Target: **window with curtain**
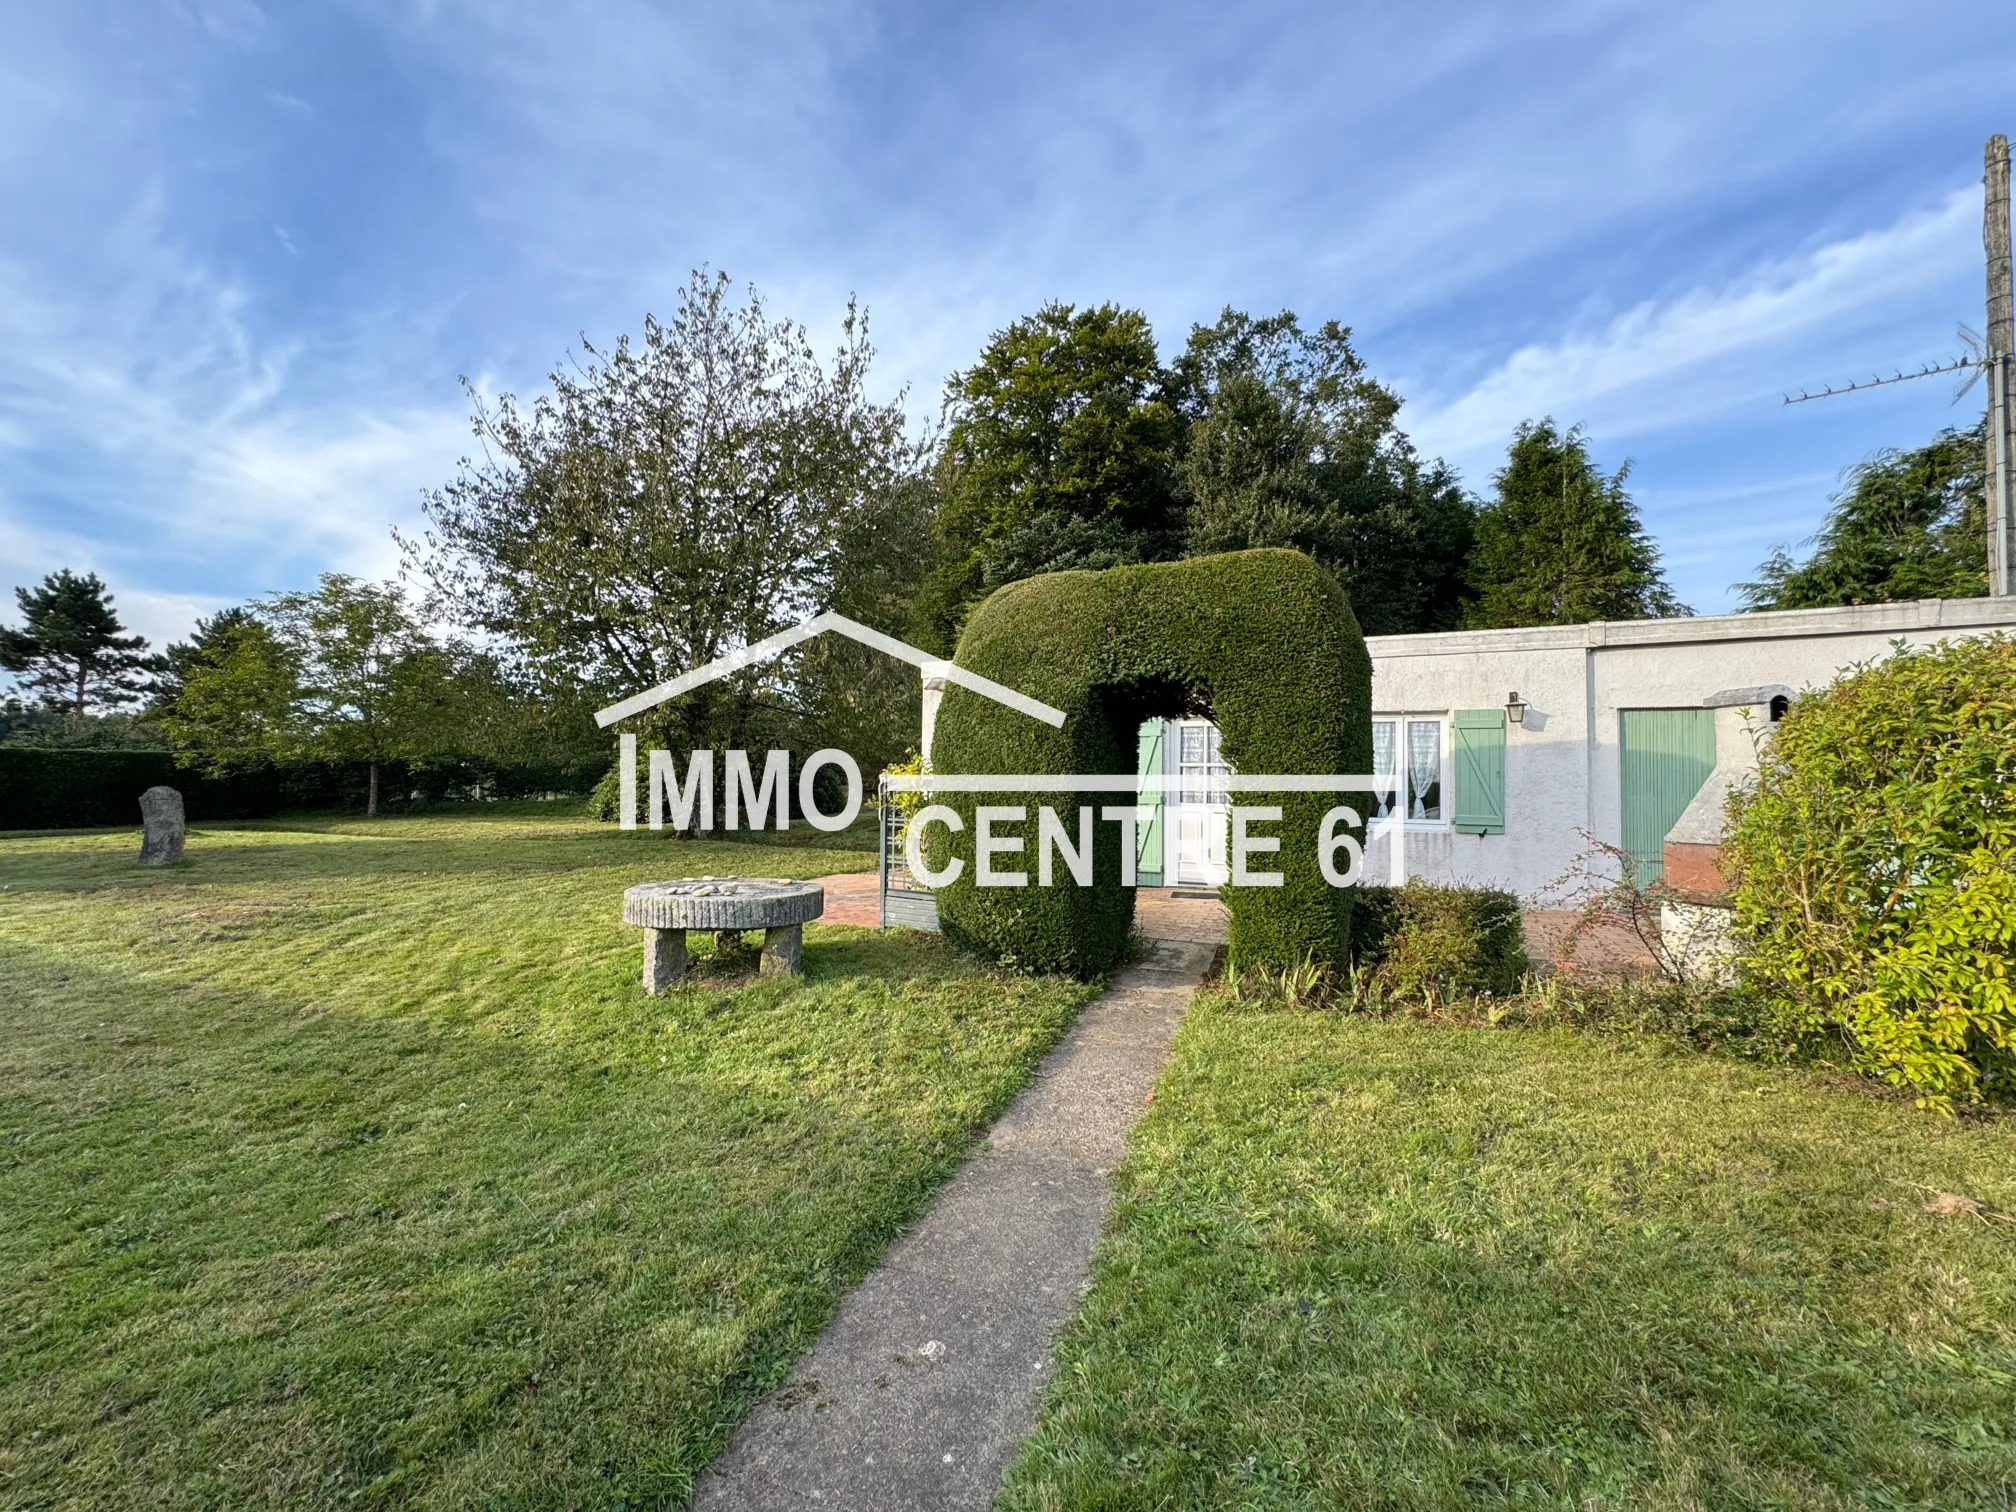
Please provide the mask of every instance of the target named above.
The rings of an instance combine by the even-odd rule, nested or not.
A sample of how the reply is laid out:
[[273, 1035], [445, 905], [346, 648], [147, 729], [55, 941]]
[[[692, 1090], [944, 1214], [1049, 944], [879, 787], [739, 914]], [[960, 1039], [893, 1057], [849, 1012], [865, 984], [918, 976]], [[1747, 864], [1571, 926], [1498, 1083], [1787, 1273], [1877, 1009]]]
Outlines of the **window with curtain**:
[[1185, 724], [1180, 727], [1178, 755], [1181, 801], [1185, 803], [1222, 805], [1229, 802], [1229, 792], [1223, 780], [1231, 774], [1231, 767], [1223, 758], [1221, 732], [1212, 724]]
[[1440, 718], [1378, 718], [1373, 721], [1373, 774], [1398, 778], [1395, 790], [1374, 794], [1372, 807], [1375, 818], [1391, 817], [1397, 800], [1404, 802], [1403, 812], [1409, 821], [1439, 823], [1444, 817], [1441, 786], [1443, 722]]

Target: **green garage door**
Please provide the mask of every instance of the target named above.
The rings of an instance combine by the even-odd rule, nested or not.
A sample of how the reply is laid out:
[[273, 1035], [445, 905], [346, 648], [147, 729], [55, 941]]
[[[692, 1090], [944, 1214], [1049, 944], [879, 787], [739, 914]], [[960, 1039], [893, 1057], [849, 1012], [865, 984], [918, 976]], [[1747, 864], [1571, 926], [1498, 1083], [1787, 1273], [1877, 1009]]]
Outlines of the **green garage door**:
[[1663, 876], [1663, 841], [1716, 764], [1713, 711], [1699, 708], [1622, 710], [1621, 748], [1622, 839], [1624, 848], [1636, 859], [1641, 883]]

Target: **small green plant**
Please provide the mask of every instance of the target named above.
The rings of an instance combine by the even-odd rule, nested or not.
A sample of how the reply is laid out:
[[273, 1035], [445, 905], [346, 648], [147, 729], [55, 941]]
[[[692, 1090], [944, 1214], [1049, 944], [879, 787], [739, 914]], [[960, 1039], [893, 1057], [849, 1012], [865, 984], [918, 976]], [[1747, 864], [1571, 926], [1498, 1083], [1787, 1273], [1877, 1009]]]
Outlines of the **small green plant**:
[[1921, 1106], [1942, 1111], [2016, 1088], [2016, 664], [2016, 640], [1999, 635], [1895, 653], [1797, 701], [1777, 727], [1753, 789], [1734, 796], [1723, 864], [1733, 879], [1742, 977], [1790, 1033], [1843, 1038], [1858, 1068], [1916, 1093]]
[[[925, 805], [927, 796], [919, 791], [898, 791], [887, 792], [886, 801], [906, 823]], [[929, 764], [919, 752], [913, 750], [903, 761], [889, 763], [881, 774], [886, 777], [919, 777], [929, 774]]]
[[1528, 969], [1519, 899], [1501, 890], [1444, 886], [1413, 880], [1399, 888], [1363, 887], [1356, 909], [1352, 973], [1354, 1006], [1418, 1004], [1436, 1009], [1465, 998], [1515, 994]]
[[1306, 957], [1302, 962], [1286, 966], [1228, 961], [1223, 978], [1226, 988], [1235, 1000], [1249, 1002], [1262, 1001], [1282, 1003], [1295, 1008], [1312, 1009], [1330, 1006], [1339, 996], [1341, 978], [1330, 964]]

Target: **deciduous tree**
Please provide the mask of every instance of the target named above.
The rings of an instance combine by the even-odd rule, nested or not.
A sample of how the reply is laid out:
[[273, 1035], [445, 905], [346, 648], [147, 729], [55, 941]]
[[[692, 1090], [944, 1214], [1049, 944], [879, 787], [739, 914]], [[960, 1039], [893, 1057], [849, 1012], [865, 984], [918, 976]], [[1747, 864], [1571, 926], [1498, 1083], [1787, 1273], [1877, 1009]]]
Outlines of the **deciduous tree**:
[[[606, 352], [584, 342], [582, 362], [550, 376], [551, 391], [527, 407], [510, 395], [474, 402], [474, 426], [483, 454], [425, 502], [431, 529], [423, 541], [407, 541], [408, 558], [456, 617], [520, 648], [540, 674], [613, 696], [644, 689], [789, 627], [829, 602], [844, 541], [872, 530], [880, 505], [921, 463], [898, 402], [878, 403], [866, 392], [872, 353], [865, 314], [850, 303], [832, 365], [821, 364], [801, 326], [771, 317], [754, 291], [738, 306], [726, 277], [695, 273], [669, 322], [646, 318], [641, 341], [620, 340]], [[756, 668], [661, 707], [647, 722], [672, 746], [744, 745], [789, 668]]]
[[245, 606], [230, 606], [212, 615], [199, 617], [190, 640], [171, 642], [162, 654], [160, 672], [152, 689], [151, 708], [157, 712], [171, 709], [179, 696], [188, 675], [197, 666], [216, 659], [225, 652], [236, 635], [257, 622], [253, 610]]
[[378, 812], [382, 767], [393, 760], [422, 764], [453, 754], [461, 713], [456, 706], [452, 652], [425, 635], [397, 584], [374, 585], [340, 574], [325, 574], [314, 591], [275, 595], [253, 606], [252, 615], [190, 664], [173, 709], [163, 720], [171, 740], [192, 763], [216, 772], [250, 759], [360, 761], [369, 768], [368, 814]]
[[1346, 329], [1333, 320], [1308, 333], [1291, 312], [1259, 320], [1228, 308], [1214, 326], [1196, 326], [1176, 367], [1179, 393], [1191, 418], [1179, 471], [1188, 496], [1187, 546], [1191, 555], [1264, 546], [1294, 546], [1318, 558], [1343, 584], [1366, 634], [1452, 628], [1460, 613], [1476, 509], [1441, 463], [1423, 463], [1395, 423], [1402, 400], [1368, 375]]
[[949, 379], [946, 393], [948, 425], [940, 461], [944, 503], [939, 529], [945, 558], [931, 580], [922, 617], [939, 649], [949, 650], [968, 609], [995, 586], [1035, 574], [1074, 568], [1100, 568], [1179, 556], [1182, 542], [1176, 464], [1184, 426], [1145, 315], [1109, 303], [1081, 309], [1055, 301], [995, 333], [973, 367]]

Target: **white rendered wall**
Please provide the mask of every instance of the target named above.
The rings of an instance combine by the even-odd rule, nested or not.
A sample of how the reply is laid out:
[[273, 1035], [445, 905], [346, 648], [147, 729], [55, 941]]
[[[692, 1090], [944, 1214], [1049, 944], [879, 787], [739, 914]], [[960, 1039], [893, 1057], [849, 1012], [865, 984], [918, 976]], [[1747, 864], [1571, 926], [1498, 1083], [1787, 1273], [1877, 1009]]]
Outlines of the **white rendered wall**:
[[[1899, 638], [1914, 646], [2016, 626], [2016, 600], [1980, 599], [1544, 628], [1369, 638], [1375, 714], [1443, 714], [1459, 708], [1503, 708], [1512, 690], [1530, 705], [1524, 725], [1506, 724], [1506, 833], [1480, 836], [1411, 827], [1405, 837], [1406, 872], [1432, 881], [1504, 887], [1530, 897], [1561, 876], [1586, 845], [1576, 830], [1585, 828], [1613, 845], [1621, 840], [1621, 710], [1697, 707], [1724, 690], [1778, 684], [1800, 690], [1825, 686], [1853, 665], [1884, 657]], [[1390, 860], [1385, 841], [1368, 847], [1368, 877], [1384, 881]], [[1444, 739], [1444, 812], [1453, 812], [1453, 788]]]

